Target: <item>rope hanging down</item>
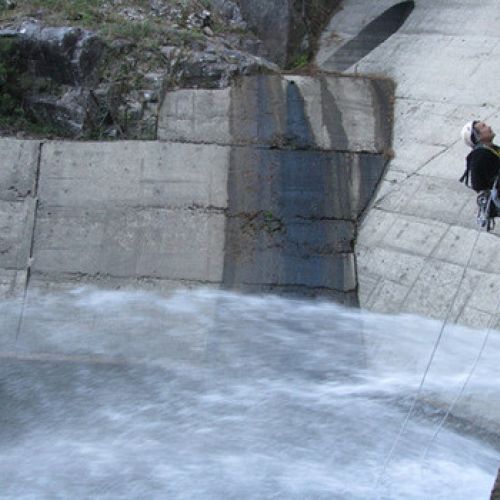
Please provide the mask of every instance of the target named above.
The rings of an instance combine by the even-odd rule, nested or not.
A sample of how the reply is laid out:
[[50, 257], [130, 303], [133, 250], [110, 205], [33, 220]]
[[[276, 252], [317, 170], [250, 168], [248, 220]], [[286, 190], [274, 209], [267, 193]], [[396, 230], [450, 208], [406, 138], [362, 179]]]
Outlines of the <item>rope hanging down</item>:
[[448, 417], [453, 410], [458, 401], [461, 399], [474, 373], [483, 354], [491, 333], [496, 315], [500, 307], [500, 297], [497, 301], [494, 312], [488, 323], [487, 330], [482, 342], [479, 352], [471, 367], [470, 371], [457, 395], [449, 406], [445, 414], [439, 423], [434, 434], [425, 451], [423, 457], [425, 461], [432, 446]]
[[443, 336], [444, 330], [448, 323], [450, 315], [455, 305], [458, 295], [463, 283], [467, 271], [470, 265], [481, 232], [480, 228], [478, 228], [472, 248], [466, 264], [462, 272], [460, 280], [446, 313], [445, 318], [435, 342], [429, 359], [420, 383], [409, 410], [397, 436], [383, 465], [381, 472], [378, 477], [376, 483], [377, 490], [386, 473], [387, 469], [402, 436], [406, 430], [419, 398], [424, 384], [433, 361], [437, 350]]

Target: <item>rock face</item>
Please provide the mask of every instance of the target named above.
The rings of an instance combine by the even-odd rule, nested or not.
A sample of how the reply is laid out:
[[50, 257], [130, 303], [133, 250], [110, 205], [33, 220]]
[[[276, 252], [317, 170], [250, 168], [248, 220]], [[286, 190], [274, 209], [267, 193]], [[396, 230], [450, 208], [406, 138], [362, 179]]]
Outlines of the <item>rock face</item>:
[[299, 0], [276, 0], [272, 2], [265, 0], [239, 0], [241, 12], [249, 27], [262, 39], [272, 61], [283, 67], [293, 66], [301, 58], [311, 56], [315, 49], [315, 40], [320, 34], [322, 29], [334, 10], [340, 5], [341, 0], [317, 0], [313, 1]]
[[234, 1], [230, 0], [211, 0], [211, 8], [215, 10], [227, 21], [230, 26], [239, 28], [246, 29], [247, 25], [242, 16], [241, 11], [239, 7]]
[[[188, 48], [171, 45], [160, 46], [156, 52], [142, 54], [144, 62], [137, 61], [137, 45], [129, 39], [117, 39], [108, 44], [91, 31], [70, 27], [46, 27], [41, 22], [29, 21], [14, 28], [0, 29], [0, 42], [5, 43], [9, 50], [3, 50], [1, 62], [9, 66], [12, 75], [10, 88], [28, 116], [56, 135], [68, 137], [99, 137], [155, 139], [158, 111], [165, 91], [171, 87], [220, 88], [227, 87], [235, 76], [252, 74], [262, 71], [276, 71], [278, 67], [257, 55], [262, 52], [260, 43], [235, 35], [227, 38], [212, 35]], [[24, 84], [18, 89], [18, 81]]]
[[77, 135], [89, 127], [92, 121], [95, 107], [92, 90], [97, 83], [100, 64], [105, 53], [105, 43], [92, 32], [78, 28], [66, 27], [61, 28], [45, 27], [39, 22], [22, 23], [17, 29], [8, 29], [0, 31], [0, 37], [7, 38], [9, 42], [7, 64], [14, 66], [24, 83], [25, 91], [23, 98], [25, 110], [40, 123], [52, 126], [68, 135]]
[[26, 61], [28, 71], [36, 76], [50, 78], [55, 82], [63, 85], [82, 86], [94, 85], [98, 76], [99, 63], [103, 57], [104, 43], [94, 33], [79, 28], [67, 27], [56, 28], [43, 26], [39, 23], [23, 23], [19, 29], [18, 33], [21, 55]]

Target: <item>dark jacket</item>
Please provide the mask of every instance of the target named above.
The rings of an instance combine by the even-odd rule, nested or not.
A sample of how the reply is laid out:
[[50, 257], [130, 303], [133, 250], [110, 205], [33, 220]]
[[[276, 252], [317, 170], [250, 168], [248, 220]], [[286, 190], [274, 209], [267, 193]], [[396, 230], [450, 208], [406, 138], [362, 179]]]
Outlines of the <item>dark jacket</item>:
[[500, 147], [494, 145], [492, 148], [481, 145], [477, 145], [469, 154], [466, 159], [466, 171], [469, 174], [471, 186], [476, 192], [491, 189], [495, 180], [495, 179], [500, 172]]

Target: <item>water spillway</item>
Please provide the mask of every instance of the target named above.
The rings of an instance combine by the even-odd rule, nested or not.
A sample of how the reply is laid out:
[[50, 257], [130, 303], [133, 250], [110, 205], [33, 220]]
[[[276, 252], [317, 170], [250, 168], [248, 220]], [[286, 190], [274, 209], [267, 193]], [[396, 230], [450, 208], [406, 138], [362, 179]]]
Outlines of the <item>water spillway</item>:
[[[438, 317], [457, 282], [464, 255], [452, 251], [472, 227], [433, 220], [438, 180], [422, 178], [425, 170], [451, 163], [449, 154], [462, 155], [459, 145], [442, 145], [444, 128], [422, 126], [428, 113], [458, 123], [464, 114], [460, 105], [444, 103], [425, 86], [423, 103], [404, 94], [411, 84], [397, 86], [395, 142], [392, 138], [392, 84], [387, 78], [334, 75], [327, 71], [318, 75], [261, 75], [239, 80], [230, 90], [183, 89], [166, 95], [158, 122], [158, 141], [107, 143], [1, 140], [5, 168], [0, 171], [0, 274], [2, 429], [0, 479], [4, 497], [138, 498], [487, 498], [498, 463], [497, 333], [447, 326], [422, 390], [418, 389], [442, 324], [414, 316], [383, 316], [344, 308], [336, 304], [214, 291], [225, 286], [255, 293], [270, 291], [331, 298], [349, 305], [358, 303], [357, 284], [360, 276], [362, 306], [396, 313], [407, 310]], [[412, 46], [411, 24], [431, 3], [413, 2], [378, 2], [368, 9], [365, 2], [346, 1], [330, 27], [352, 26], [344, 40], [356, 40], [342, 52], [342, 64], [399, 78], [398, 72], [383, 73], [390, 56], [374, 57], [393, 43]], [[469, 200], [460, 205], [462, 193], [445, 182], [447, 193], [459, 208], [439, 205], [442, 214], [465, 222]], [[459, 320], [484, 309], [483, 298], [465, 293]], [[422, 133], [414, 147], [400, 131], [407, 126]], [[477, 288], [487, 272], [478, 268], [465, 281]], [[342, 40], [330, 35], [336, 45], [325, 60], [333, 65]], [[486, 235], [481, 252], [495, 252], [494, 236]], [[400, 174], [417, 157], [421, 171]], [[385, 178], [374, 205], [366, 211], [381, 179]], [[392, 26], [392, 32], [380, 30], [379, 15]], [[362, 40], [375, 29], [377, 35], [368, 46]], [[423, 150], [434, 153], [432, 162], [419, 156]], [[348, 12], [358, 24], [340, 22]], [[396, 156], [386, 169], [392, 143]], [[395, 22], [394, 13], [405, 14], [404, 23]], [[358, 240], [358, 220], [365, 215]], [[470, 115], [482, 110], [471, 104]], [[401, 66], [408, 55], [395, 58]]]
[[[22, 334], [16, 339], [15, 330], [5, 326], [17, 320], [16, 303], [4, 300], [0, 305], [2, 315], [0, 365], [2, 385], [0, 472], [3, 498], [154, 498], [219, 499], [223, 498], [354, 499], [370, 498], [455, 499], [487, 498], [497, 466], [499, 437], [485, 427], [487, 416], [498, 425], [498, 416], [483, 412], [484, 422], [452, 419], [441, 425], [446, 405], [463, 384], [483, 338], [466, 329], [450, 328], [405, 433], [397, 437], [419, 384], [425, 362], [435, 339], [438, 323], [416, 317], [393, 317], [361, 312], [332, 303], [280, 298], [272, 295], [253, 296], [210, 290], [179, 291], [167, 296], [141, 291], [109, 291], [83, 287], [66, 292], [32, 294], [24, 315]], [[499, 370], [493, 351], [489, 351], [468, 385], [466, 396], [493, 394]], [[394, 338], [412, 351], [412, 362], [399, 363]], [[388, 464], [383, 468], [393, 445], [397, 444]], [[428, 403], [441, 400], [441, 407]]]

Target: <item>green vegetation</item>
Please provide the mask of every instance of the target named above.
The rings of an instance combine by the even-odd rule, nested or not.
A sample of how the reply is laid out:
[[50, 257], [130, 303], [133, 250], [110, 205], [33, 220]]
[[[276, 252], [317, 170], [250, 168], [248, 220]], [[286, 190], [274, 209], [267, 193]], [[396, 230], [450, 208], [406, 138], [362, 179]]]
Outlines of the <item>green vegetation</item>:
[[[106, 39], [111, 40], [119, 36], [129, 38], [144, 45], [151, 43], [156, 44], [161, 40], [165, 40], [178, 43], [188, 43], [200, 36], [200, 31], [193, 27], [189, 33], [173, 34], [168, 22], [161, 16], [151, 15], [150, 0], [128, 0], [119, 5], [99, 0], [17, 0], [16, 8], [2, 11], [2, 20], [7, 21], [25, 17], [41, 18], [46, 25], [61, 26], [70, 24], [95, 31]], [[210, 5], [209, 0], [170, 0], [165, 3], [171, 12], [175, 12], [175, 19], [176, 29], [183, 31], [190, 13], [199, 12]], [[221, 31], [223, 24], [217, 19], [213, 21]]]
[[0, 129], [13, 132], [21, 130], [36, 136], [65, 136], [66, 131], [58, 129], [52, 125], [42, 124], [35, 121], [25, 112], [24, 105], [25, 94], [29, 91], [36, 90], [52, 89], [54, 83], [43, 78], [36, 81], [29, 77], [19, 54], [19, 50], [10, 38], [0, 38]]
[[[92, 123], [88, 122], [91, 130], [86, 132], [90, 138], [101, 138], [109, 132], [115, 137], [139, 138], [146, 134], [154, 138], [155, 131], [148, 118], [144, 124], [141, 108], [142, 92], [150, 90], [158, 96], [151, 106], [147, 101], [143, 108], [151, 116], [165, 88], [178, 85], [183, 73], [179, 66], [189, 58], [189, 52], [203, 50], [207, 42], [207, 36], [191, 14], [200, 14], [205, 9], [212, 10], [211, 25], [212, 32], [219, 34], [235, 31], [213, 12], [210, 0], [164, 0], [156, 9], [151, 6], [150, 0], [122, 0], [118, 2], [110, 0], [16, 0], [14, 8], [4, 8], [4, 1], [0, 0], [0, 26], [13, 25], [17, 27], [22, 20], [37, 19], [45, 26], [56, 27], [70, 26], [91, 30], [106, 42], [106, 49], [95, 74], [94, 100], [91, 105], [98, 106], [97, 113], [92, 107]], [[27, 62], [26, 54], [20, 54], [19, 58], [14, 57], [7, 38], [0, 38], [0, 130], [10, 133], [22, 130], [34, 134], [64, 135], [64, 131], [36, 123], [36, 117], [41, 121], [51, 121], [53, 117], [42, 109], [32, 106], [33, 96], [41, 95], [55, 101], [69, 91], [67, 86], [57, 84], [49, 78], [41, 78], [34, 68], [20, 67]], [[160, 84], [144, 76], [160, 74], [163, 80]]]
[[25, 118], [22, 106], [22, 99], [23, 91], [27, 83], [20, 76], [20, 69], [16, 65], [17, 54], [10, 39], [0, 39], [0, 127], [14, 126]]
[[303, 53], [296, 56], [296, 58], [290, 63], [289, 68], [289, 69], [294, 70], [296, 70], [304, 68], [309, 62], [309, 58], [308, 54]]

